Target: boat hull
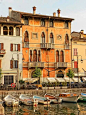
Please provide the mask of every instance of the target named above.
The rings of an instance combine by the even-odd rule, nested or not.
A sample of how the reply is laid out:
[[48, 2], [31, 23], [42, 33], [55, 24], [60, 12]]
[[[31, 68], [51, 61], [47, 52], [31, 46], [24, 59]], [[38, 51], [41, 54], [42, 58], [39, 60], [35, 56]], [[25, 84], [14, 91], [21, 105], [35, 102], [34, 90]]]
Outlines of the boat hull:
[[71, 97], [61, 97], [62, 101], [65, 102], [71, 102], [76, 103], [78, 101], [78, 97], [77, 96], [73, 96]]

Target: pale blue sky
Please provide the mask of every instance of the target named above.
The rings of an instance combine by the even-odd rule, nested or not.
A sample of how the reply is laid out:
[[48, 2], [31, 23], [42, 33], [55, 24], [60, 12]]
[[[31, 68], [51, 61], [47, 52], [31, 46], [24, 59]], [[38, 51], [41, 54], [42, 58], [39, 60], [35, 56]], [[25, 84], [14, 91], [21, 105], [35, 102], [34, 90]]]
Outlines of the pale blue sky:
[[1, 15], [4, 16], [8, 16], [8, 7], [12, 7], [13, 10], [22, 11], [32, 13], [32, 7], [35, 6], [37, 7], [36, 13], [40, 14], [53, 15], [53, 12], [56, 12], [57, 14], [57, 11], [58, 7], [61, 11], [61, 17], [65, 17], [72, 18], [76, 19], [72, 22], [72, 26], [71, 31], [77, 31], [79, 32], [82, 28], [86, 34], [86, 0], [0, 0], [0, 17]]

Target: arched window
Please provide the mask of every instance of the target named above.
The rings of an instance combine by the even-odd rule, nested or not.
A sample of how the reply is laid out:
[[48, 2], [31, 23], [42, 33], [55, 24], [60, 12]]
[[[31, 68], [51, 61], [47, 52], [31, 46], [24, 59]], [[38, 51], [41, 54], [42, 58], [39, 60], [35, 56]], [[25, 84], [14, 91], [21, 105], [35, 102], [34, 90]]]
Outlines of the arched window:
[[57, 49], [56, 54], [56, 62], [59, 62], [59, 51]]
[[32, 62], [32, 50], [30, 50], [30, 62]]
[[53, 33], [50, 33], [50, 43], [54, 43]]
[[24, 42], [29, 42], [29, 35], [27, 31], [25, 31], [24, 38]]
[[16, 36], [20, 36], [20, 28], [18, 27], [16, 27]]
[[45, 33], [43, 31], [41, 35], [42, 39], [42, 47], [45, 47]]
[[56, 76], [56, 77], [60, 78], [59, 77], [63, 78], [64, 77], [64, 73], [60, 70], [59, 70]]
[[33, 62], [37, 62], [37, 50], [34, 50], [33, 53]]
[[7, 26], [4, 26], [3, 29], [3, 35], [8, 35], [8, 30]]
[[68, 45], [69, 45], [69, 39], [68, 34], [66, 34], [65, 39], [65, 44]]
[[60, 62], [64, 62], [64, 54], [62, 50], [60, 53]]
[[9, 35], [13, 35], [13, 27], [9, 27]]
[[38, 62], [42, 61], [41, 60], [40, 53], [40, 49], [38, 52]]

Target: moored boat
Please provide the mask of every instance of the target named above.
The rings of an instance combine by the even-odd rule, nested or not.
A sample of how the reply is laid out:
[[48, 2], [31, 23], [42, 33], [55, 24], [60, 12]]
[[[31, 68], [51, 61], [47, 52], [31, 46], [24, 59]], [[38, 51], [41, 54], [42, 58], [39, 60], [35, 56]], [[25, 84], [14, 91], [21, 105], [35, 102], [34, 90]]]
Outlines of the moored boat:
[[60, 93], [58, 97], [62, 99], [63, 102], [75, 102], [76, 103], [77, 102], [79, 97], [78, 96], [77, 94], [73, 93], [61, 93], [61, 95]]
[[45, 97], [38, 96], [34, 95], [33, 98], [39, 101], [38, 102], [38, 103], [46, 105], [50, 104], [50, 100]]
[[37, 105], [38, 104], [38, 100], [34, 99], [33, 98], [28, 96], [24, 94], [21, 94], [19, 98], [20, 103], [22, 103], [26, 105]]
[[50, 101], [50, 103], [57, 104], [62, 102], [62, 99], [61, 98], [57, 98], [54, 96], [50, 94], [45, 94], [44, 97], [48, 98]]
[[81, 93], [81, 95], [79, 97], [78, 101], [81, 101], [86, 102], [86, 93]]
[[5, 105], [8, 106], [14, 106], [12, 107], [16, 106], [19, 106], [19, 99], [18, 99], [15, 97], [11, 95], [7, 95], [4, 99]]

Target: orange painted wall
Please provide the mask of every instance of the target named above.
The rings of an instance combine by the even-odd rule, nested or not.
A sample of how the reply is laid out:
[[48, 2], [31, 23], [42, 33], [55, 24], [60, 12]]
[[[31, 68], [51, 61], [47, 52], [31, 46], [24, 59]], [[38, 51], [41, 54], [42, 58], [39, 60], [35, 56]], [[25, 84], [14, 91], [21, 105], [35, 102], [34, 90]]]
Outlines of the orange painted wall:
[[[41, 27], [40, 24], [40, 20], [38, 20], [34, 21], [33, 19], [29, 21], [29, 25], [23, 25], [22, 28], [22, 43], [24, 40], [24, 32], [27, 30], [29, 34], [29, 41], [31, 49], [33, 46], [33, 49], [39, 48], [40, 50], [41, 37], [41, 33], [43, 32], [45, 33], [45, 37], [46, 43], [49, 43], [50, 41], [50, 33], [52, 32], [54, 36], [54, 49], [52, 49], [49, 51], [48, 52], [49, 58], [49, 62], [53, 62], [54, 64], [55, 60], [55, 51], [58, 49], [63, 50], [65, 55], [64, 58], [65, 58], [65, 62], [71, 63], [71, 51], [69, 50], [64, 50], [65, 36], [67, 33], [69, 36], [69, 38], [71, 38], [70, 35], [71, 33], [70, 28], [71, 30], [70, 26], [71, 28], [71, 23], [69, 23], [69, 29], [65, 29], [64, 26], [64, 22], [60, 23], [55, 21], [54, 26], [55, 27], [49, 27], [49, 21], [48, 23], [46, 19], [45, 27]], [[24, 62], [29, 62], [29, 48], [24, 48], [22, 49], [25, 60]], [[41, 56], [42, 58], [41, 62], [47, 62], [48, 60], [47, 54], [46, 51], [47, 50], [41, 49]], [[23, 77], [26, 77], [24, 76], [28, 77], [28, 72], [25, 71], [28, 71], [28, 66], [27, 68], [23, 68]], [[37, 39], [33, 39], [32, 36], [32, 32], [37, 33], [38, 33], [38, 37]], [[47, 72], [44, 68], [43, 70], [43, 77], [46, 77], [47, 76]], [[53, 72], [50, 72], [50, 77], [55, 77], [55, 71], [51, 71]], [[57, 39], [58, 34], [59, 35], [61, 35], [62, 39], [60, 40]], [[56, 69], [54, 68], [50, 67], [52, 68], [48, 68], [52, 70], [52, 69]], [[48, 27], [48, 31], [46, 31], [47, 29]], [[27, 54], [26, 52], [27, 49]], [[33, 26], [34, 25], [36, 26]]]

